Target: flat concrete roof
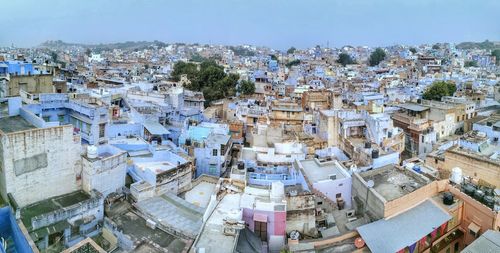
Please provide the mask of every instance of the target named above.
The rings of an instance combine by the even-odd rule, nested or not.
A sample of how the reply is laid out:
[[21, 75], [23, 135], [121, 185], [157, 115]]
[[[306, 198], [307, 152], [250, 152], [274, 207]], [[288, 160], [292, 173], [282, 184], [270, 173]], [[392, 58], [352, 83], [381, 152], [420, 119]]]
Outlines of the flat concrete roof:
[[[186, 245], [185, 241], [176, 237], [157, 228], [153, 229], [147, 226], [145, 220], [131, 210], [130, 204], [123, 202], [118, 204], [114, 204], [111, 210], [110, 215], [111, 220], [113, 221], [124, 234], [129, 236], [133, 242], [140, 242], [145, 239], [153, 242], [161, 247], [168, 249], [169, 252], [182, 252], [182, 251]], [[141, 245], [137, 247], [141, 250]]]
[[202, 218], [204, 213], [204, 209], [194, 205], [170, 193], [168, 193], [163, 195], [151, 198], [138, 202], [135, 206], [143, 213], [147, 214], [148, 217], [152, 217], [155, 221], [168, 228], [176, 231], [194, 239], [198, 233], [202, 225]]
[[0, 118], [0, 130], [4, 132], [5, 133], [9, 133], [28, 130], [38, 128], [33, 125], [20, 116], [9, 116], [11, 117], [6, 117]]
[[177, 167], [177, 165], [175, 165], [167, 161], [161, 161], [157, 162], [135, 162], [135, 164], [139, 169], [144, 170], [146, 169], [151, 171], [156, 174], [159, 174], [173, 169]]
[[299, 162], [303, 168], [303, 172], [310, 181], [314, 183], [325, 180], [330, 180], [330, 175], [335, 174], [337, 179], [341, 179], [345, 178], [349, 176], [343, 167], [336, 161], [331, 161], [321, 162], [316, 159], [312, 159], [308, 160], [303, 160]]
[[360, 175], [365, 181], [374, 180], [374, 185], [373, 189], [377, 191], [385, 200], [390, 201], [401, 197], [407, 194], [416, 190], [424, 185], [421, 181], [417, 180], [416, 178], [409, 175], [409, 171], [406, 173], [402, 170], [396, 168], [392, 165], [388, 165], [381, 168], [371, 171], [361, 173]]
[[401, 108], [413, 111], [421, 112], [424, 111], [429, 110], [430, 108], [426, 106], [424, 106], [417, 104], [407, 103], [409, 104], [403, 104], [397, 105]]
[[202, 181], [191, 189], [185, 193], [184, 199], [188, 202], [194, 205], [204, 208], [206, 208], [210, 200], [211, 195], [214, 191], [216, 184], [203, 181]]
[[22, 208], [21, 211], [21, 219], [28, 230], [31, 228], [31, 219], [36, 216], [43, 214], [49, 213], [56, 210], [71, 206], [80, 202], [90, 199], [91, 197], [90, 195], [81, 190], [79, 190], [74, 192], [58, 196], [41, 201], [32, 204]]
[[500, 252], [500, 232], [492, 230], [487, 230], [487, 231], [474, 241], [461, 252], [466, 253], [474, 253], [495, 252]]
[[223, 230], [224, 218], [235, 216], [235, 214], [241, 211], [239, 204], [241, 194], [227, 194], [222, 199], [212, 214], [205, 223], [205, 227], [201, 233], [195, 246], [197, 248], [204, 248], [206, 252], [231, 253], [233, 252], [233, 248], [237, 240], [236, 236], [224, 235]]

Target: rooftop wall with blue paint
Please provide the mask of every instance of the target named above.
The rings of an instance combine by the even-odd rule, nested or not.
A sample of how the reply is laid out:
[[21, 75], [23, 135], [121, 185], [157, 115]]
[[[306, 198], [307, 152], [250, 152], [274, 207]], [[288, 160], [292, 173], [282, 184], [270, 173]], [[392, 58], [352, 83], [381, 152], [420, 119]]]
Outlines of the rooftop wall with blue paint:
[[[7, 252], [12, 253], [31, 253], [33, 252], [27, 240], [22, 233], [21, 230], [17, 224], [15, 219], [11, 211], [10, 207], [4, 207], [0, 209], [0, 237], [4, 238], [7, 243]], [[3, 249], [2, 240], [0, 240], [0, 253], [6, 253]]]
[[[20, 75], [35, 74], [40, 74], [40, 71], [39, 71], [34, 68], [32, 63], [30, 63], [19, 61], [5, 61], [0, 63], [7, 65], [7, 70], [9, 74], [16, 74], [16, 73]], [[0, 70], [1, 71], [6, 71], [4, 70]]]
[[208, 127], [196, 126], [190, 126], [186, 133], [182, 133], [179, 137], [179, 145], [185, 144], [186, 139], [190, 139], [193, 141], [200, 142], [206, 139], [212, 131], [213, 129]]

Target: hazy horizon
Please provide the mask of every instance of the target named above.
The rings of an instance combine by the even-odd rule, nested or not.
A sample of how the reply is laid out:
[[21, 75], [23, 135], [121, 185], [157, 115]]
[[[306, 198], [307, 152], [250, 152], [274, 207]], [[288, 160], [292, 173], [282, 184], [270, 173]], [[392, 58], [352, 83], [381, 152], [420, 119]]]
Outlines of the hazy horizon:
[[317, 45], [336, 47], [348, 45], [384, 46], [398, 44], [414, 45], [443, 42], [457, 43], [467, 41], [500, 41], [500, 18], [496, 12], [500, 9], [500, 1], [492, 0], [420, 0], [415, 2], [396, 0], [381, 1], [359, 0], [346, 1], [340, 0], [314, 0], [310, 1], [284, 0], [267, 1], [261, 0], [250, 1], [234, 0], [204, 1], [199, 0], [165, 1], [114, 0], [101, 2], [97, 0], [81, 1], [48, 0], [24, 0], [2, 3], [6, 10], [0, 17], [3, 29], [0, 38], [0, 46], [10, 46], [27, 47], [36, 46], [48, 40], [60, 40], [73, 43], [92, 44], [132, 41], [151, 41], [156, 40], [168, 43], [190, 43], [235, 45], [248, 44], [263, 46], [279, 49], [285, 49], [291, 46], [305, 48]]

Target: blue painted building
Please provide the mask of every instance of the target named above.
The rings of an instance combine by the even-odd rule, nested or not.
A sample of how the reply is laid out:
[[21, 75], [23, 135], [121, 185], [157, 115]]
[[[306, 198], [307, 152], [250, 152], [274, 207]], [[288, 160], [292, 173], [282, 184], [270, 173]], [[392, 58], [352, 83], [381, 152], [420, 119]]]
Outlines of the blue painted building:
[[98, 100], [94, 98], [70, 99], [69, 94], [55, 94], [39, 94], [39, 104], [31, 104], [24, 107], [27, 110], [42, 118], [46, 123], [60, 125], [72, 124], [74, 128], [74, 132], [80, 134], [83, 143], [87, 143], [93, 145], [97, 144], [106, 140], [106, 124], [107, 126], [109, 116], [108, 107]]
[[12, 253], [31, 253], [33, 252], [17, 223], [11, 211], [10, 207], [4, 207], [0, 209], [0, 238], [4, 239], [0, 241], [0, 253], [5, 253], [7, 252]]
[[41, 74], [41, 72], [35, 68], [34, 67], [32, 63], [25, 62], [21, 61], [2, 61], [4, 62], [0, 62], [0, 75], [13, 74], [11, 75], [19, 74], [17, 75], [37, 74]]

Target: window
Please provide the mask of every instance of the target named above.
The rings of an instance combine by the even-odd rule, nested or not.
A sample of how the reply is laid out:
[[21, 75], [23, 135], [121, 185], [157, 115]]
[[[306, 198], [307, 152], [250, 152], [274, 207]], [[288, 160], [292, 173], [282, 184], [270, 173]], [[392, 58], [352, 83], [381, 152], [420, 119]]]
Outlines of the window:
[[213, 156], [217, 156], [218, 154], [218, 150], [217, 149], [213, 149]]
[[336, 198], [341, 198], [342, 194], [341, 196], [341, 193], [337, 193], [336, 196]]
[[454, 245], [454, 252], [457, 253], [459, 252], [459, 244], [457, 241]]
[[99, 124], [99, 138], [103, 138], [105, 135], [105, 124]]

